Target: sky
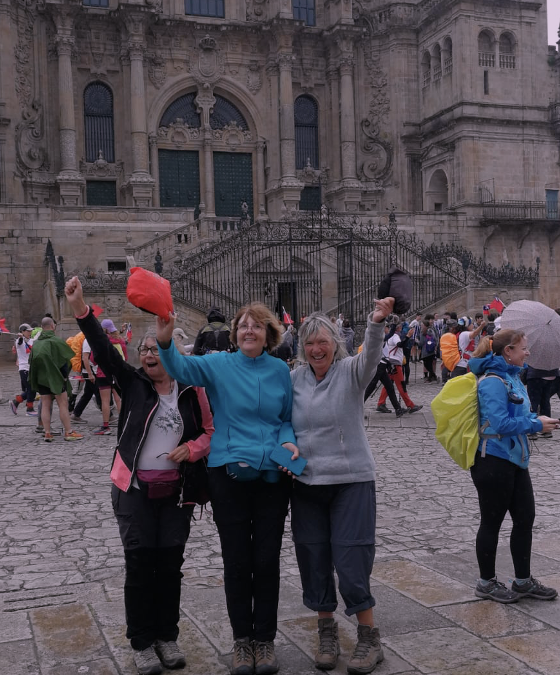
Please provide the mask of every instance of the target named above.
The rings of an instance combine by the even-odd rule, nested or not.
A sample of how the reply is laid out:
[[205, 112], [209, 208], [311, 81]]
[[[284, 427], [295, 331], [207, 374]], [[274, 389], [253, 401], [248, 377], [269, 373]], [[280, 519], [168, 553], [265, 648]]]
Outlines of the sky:
[[559, 38], [557, 34], [560, 21], [560, 0], [548, 0], [547, 4], [548, 24], [548, 45], [555, 45]]

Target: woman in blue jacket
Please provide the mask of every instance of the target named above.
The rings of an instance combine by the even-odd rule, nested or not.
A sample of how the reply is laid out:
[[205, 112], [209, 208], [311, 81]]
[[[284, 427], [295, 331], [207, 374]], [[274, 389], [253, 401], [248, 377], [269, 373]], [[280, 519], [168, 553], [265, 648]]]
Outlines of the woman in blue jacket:
[[215, 432], [212, 439], [208, 463], [211, 501], [222, 547], [226, 601], [234, 639], [232, 675], [269, 675], [279, 669], [274, 650], [279, 590], [279, 558], [292, 481], [278, 470], [278, 463], [270, 460], [270, 452], [281, 444], [295, 451], [295, 437], [291, 426], [292, 390], [288, 365], [269, 354], [281, 342], [281, 325], [267, 307], [260, 303], [253, 303], [240, 309], [232, 323], [231, 340], [239, 349], [232, 353], [224, 351], [203, 356], [184, 357], [177, 352], [172, 341], [173, 317], [167, 322], [157, 318], [157, 335], [162, 363], [169, 374], [183, 382], [206, 388], [214, 413]]
[[[480, 573], [475, 592], [475, 596], [503, 603], [512, 603], [523, 597], [551, 600], [557, 597], [557, 590], [544, 586], [531, 575], [530, 563], [531, 559], [532, 530], [535, 514], [534, 494], [528, 468], [530, 451], [527, 435], [541, 431], [547, 432], [555, 428], [559, 420], [531, 413], [527, 391], [518, 376], [529, 354], [526, 337], [522, 332], [504, 328], [495, 334], [492, 341], [487, 337], [482, 339], [469, 362], [470, 369], [479, 379], [478, 392], [480, 423], [482, 435], [471, 476], [478, 493], [481, 519], [476, 541], [476, 550]], [[495, 578], [495, 562], [500, 529], [507, 512], [511, 515], [513, 524], [510, 541], [515, 577], [510, 590]]]

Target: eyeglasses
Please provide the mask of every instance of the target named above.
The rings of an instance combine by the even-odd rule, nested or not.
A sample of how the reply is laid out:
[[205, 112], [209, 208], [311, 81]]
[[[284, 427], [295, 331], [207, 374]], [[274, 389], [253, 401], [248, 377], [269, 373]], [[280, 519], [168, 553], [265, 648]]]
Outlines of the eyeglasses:
[[138, 348], [138, 350], [140, 355], [144, 356], [148, 354], [148, 352], [151, 352], [153, 356], [159, 356], [159, 350], [157, 346], [148, 347], [144, 345], [143, 345]]
[[256, 333], [262, 331], [266, 328], [262, 325], [258, 324], [240, 324], [238, 327], [238, 331], [242, 332], [246, 332], [249, 330], [251, 330]]

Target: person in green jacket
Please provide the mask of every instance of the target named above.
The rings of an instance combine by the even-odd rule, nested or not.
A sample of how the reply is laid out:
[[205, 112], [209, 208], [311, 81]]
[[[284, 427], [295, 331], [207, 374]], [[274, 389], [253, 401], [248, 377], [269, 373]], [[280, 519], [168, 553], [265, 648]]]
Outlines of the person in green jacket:
[[33, 346], [30, 358], [30, 379], [31, 387], [41, 395], [41, 419], [44, 429], [44, 441], [51, 442], [55, 439], [51, 431], [51, 414], [53, 397], [57, 401], [60, 418], [65, 431], [64, 439], [68, 441], [81, 440], [84, 436], [72, 430], [68, 408], [68, 376], [71, 370], [70, 359], [74, 356], [74, 352], [65, 341], [55, 336], [55, 323], [51, 317], [44, 317], [41, 323], [41, 332]]

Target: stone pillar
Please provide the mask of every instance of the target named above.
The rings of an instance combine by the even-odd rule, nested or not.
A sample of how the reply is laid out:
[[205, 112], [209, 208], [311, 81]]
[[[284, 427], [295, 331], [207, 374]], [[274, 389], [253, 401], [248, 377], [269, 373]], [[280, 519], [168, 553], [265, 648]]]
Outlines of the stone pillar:
[[128, 53], [130, 60], [130, 121], [132, 148], [132, 174], [128, 182], [128, 186], [131, 192], [134, 206], [152, 206], [154, 181], [149, 172], [148, 155], [148, 139], [145, 107], [146, 103], [144, 72], [144, 61], [145, 47], [143, 39], [129, 39], [128, 46]]
[[356, 168], [356, 144], [355, 121], [354, 90], [353, 74], [354, 64], [354, 59], [352, 55], [344, 55], [340, 60], [340, 127], [342, 180], [357, 179]]
[[258, 200], [257, 208], [258, 218], [261, 219], [266, 218], [265, 199], [265, 182], [264, 159], [264, 153], [265, 143], [262, 141], [257, 141], [257, 202]]
[[60, 172], [56, 179], [59, 186], [61, 204], [66, 205], [77, 205], [82, 203], [83, 188], [85, 184], [84, 178], [78, 171], [76, 153], [76, 133], [74, 107], [74, 92], [72, 66], [72, 53], [74, 45], [73, 27], [71, 18], [59, 16], [57, 22], [57, 33], [56, 40], [58, 56], [59, 121]]
[[327, 68], [327, 80], [329, 91], [329, 108], [330, 112], [329, 121], [329, 139], [334, 142], [327, 142], [326, 153], [328, 158], [327, 163], [331, 168], [329, 175], [329, 183], [336, 183], [340, 180], [341, 174], [341, 167], [340, 144], [335, 142], [334, 139], [340, 138], [340, 95], [338, 69], [331, 61]]
[[290, 53], [283, 53], [278, 55], [277, 60], [280, 72], [279, 83], [280, 115], [280, 141], [281, 163], [281, 177], [283, 184], [286, 180], [289, 182], [295, 178], [295, 140], [294, 107], [292, 84], [292, 73], [293, 55]]

